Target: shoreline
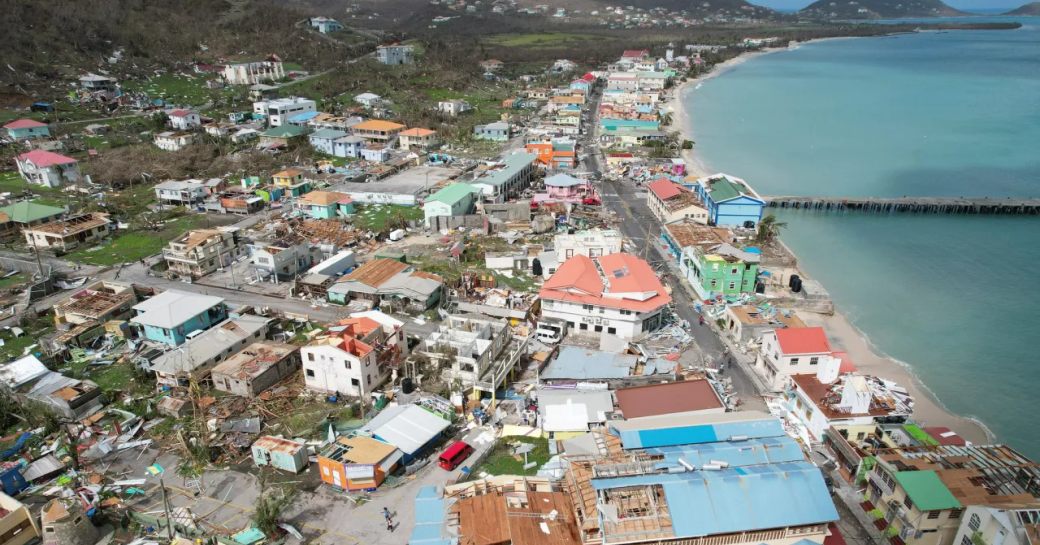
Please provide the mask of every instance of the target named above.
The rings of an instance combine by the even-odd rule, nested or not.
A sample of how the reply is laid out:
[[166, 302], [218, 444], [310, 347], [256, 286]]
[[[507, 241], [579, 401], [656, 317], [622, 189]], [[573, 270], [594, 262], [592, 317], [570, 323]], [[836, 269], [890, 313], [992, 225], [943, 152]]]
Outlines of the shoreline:
[[[985, 423], [974, 417], [957, 415], [950, 411], [915, 373], [910, 365], [889, 356], [872, 344], [868, 336], [854, 325], [843, 312], [836, 309], [833, 315], [825, 315], [802, 311], [798, 314], [808, 326], [823, 326], [832, 345], [848, 353], [860, 372], [893, 381], [905, 388], [914, 400], [912, 419], [924, 426], [940, 426], [949, 428], [966, 440], [976, 444], [985, 444], [995, 441], [995, 436]], [[718, 65], [712, 71], [689, 80], [676, 87], [665, 103], [665, 107], [672, 116], [672, 129], [678, 131], [682, 138], [695, 141], [691, 123], [692, 117], [684, 106], [681, 98], [686, 92], [708, 80], [719, 76], [753, 58], [792, 49], [788, 47], [778, 47], [742, 54]], [[681, 158], [686, 162], [687, 174], [699, 177], [715, 173], [695, 151], [696, 145], [694, 149], [682, 151]], [[854, 39], [850, 37], [837, 37], [804, 42], [799, 45], [830, 40]], [[799, 271], [805, 271], [798, 265]]]

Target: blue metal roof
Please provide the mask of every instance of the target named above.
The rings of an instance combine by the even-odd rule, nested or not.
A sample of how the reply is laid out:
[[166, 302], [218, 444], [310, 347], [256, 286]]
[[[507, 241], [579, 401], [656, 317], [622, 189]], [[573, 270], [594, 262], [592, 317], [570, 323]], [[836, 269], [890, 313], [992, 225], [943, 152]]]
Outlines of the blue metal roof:
[[[624, 449], [643, 448], [698, 444], [732, 440], [735, 438], [752, 439], [767, 437], [777, 437], [785, 435], [779, 419], [764, 414], [764, 418], [700, 423], [688, 418], [672, 417], [650, 418], [611, 424], [610, 431], [620, 437]], [[646, 424], [644, 428], [637, 427]]]
[[309, 121], [317, 116], [319, 112], [315, 111], [305, 112], [294, 115], [289, 118], [289, 122], [295, 123], [299, 123]]
[[661, 485], [670, 510], [675, 537], [683, 538], [824, 523], [837, 520], [838, 516], [819, 468], [805, 461], [705, 471], [656, 474], [616, 478], [592, 479], [592, 485], [597, 490], [636, 486]]
[[779, 437], [771, 437], [735, 442], [712, 443], [695, 445], [671, 446], [645, 449], [645, 453], [664, 455], [664, 460], [659, 467], [679, 466], [679, 458], [696, 467], [714, 462], [725, 462], [731, 467], [802, 461], [805, 457], [798, 443], [792, 437], [784, 435]]
[[447, 512], [447, 504], [435, 486], [423, 486], [417, 494], [415, 501], [415, 526], [408, 541], [409, 545], [451, 545], [456, 542], [446, 534], [445, 527]]

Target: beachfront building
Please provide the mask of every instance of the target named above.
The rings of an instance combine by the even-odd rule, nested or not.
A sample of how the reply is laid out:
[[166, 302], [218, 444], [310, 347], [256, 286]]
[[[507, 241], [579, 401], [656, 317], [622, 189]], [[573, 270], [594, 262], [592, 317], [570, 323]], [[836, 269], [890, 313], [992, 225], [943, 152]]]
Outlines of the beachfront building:
[[906, 422], [912, 413], [912, 402], [905, 392], [890, 383], [875, 377], [859, 374], [846, 353], [835, 353], [833, 357], [824, 359], [818, 366], [817, 374], [800, 374], [791, 376], [791, 386], [785, 393], [788, 415], [805, 429], [812, 441], [823, 441], [826, 431], [833, 426], [864, 426]]
[[702, 298], [713, 298], [717, 296], [734, 297], [755, 292], [759, 269], [760, 253], [739, 249], [727, 243], [723, 243], [705, 248], [698, 245], [684, 247], [679, 262], [681, 271], [685, 278]]
[[708, 212], [699, 198], [695, 193], [668, 179], [662, 178], [647, 184], [647, 204], [654, 216], [662, 223], [666, 224], [686, 220], [706, 225], [708, 221]]
[[790, 377], [802, 374], [816, 375], [822, 365], [830, 365], [834, 356], [824, 329], [820, 327], [804, 327], [802, 328], [784, 328], [768, 331], [762, 335], [761, 346], [755, 365], [757, 371], [765, 377], [772, 388], [777, 391], [785, 389], [790, 383]]
[[1035, 528], [1040, 512], [1040, 466], [1006, 445], [960, 446], [939, 445], [928, 447], [904, 447], [878, 450], [875, 454], [876, 464], [867, 475], [866, 508], [879, 514], [878, 526], [907, 545], [968, 545], [1008, 543], [1000, 540], [982, 541], [983, 535], [1000, 536], [999, 526], [1006, 526], [1010, 530], [1002, 537], [1006, 540], [1020, 539], [1024, 530], [1021, 525]]
[[568, 330], [577, 333], [614, 335], [627, 340], [639, 338], [661, 326], [663, 321], [663, 311], [672, 300], [657, 275], [646, 261], [627, 253], [617, 253], [594, 258], [578, 254], [565, 261], [543, 285], [539, 293], [542, 303], [542, 318], [564, 320], [568, 325]]
[[767, 202], [759, 195], [742, 179], [726, 174], [721, 173], [697, 179], [693, 186], [708, 210], [708, 220], [711, 225], [755, 227], [761, 219]]

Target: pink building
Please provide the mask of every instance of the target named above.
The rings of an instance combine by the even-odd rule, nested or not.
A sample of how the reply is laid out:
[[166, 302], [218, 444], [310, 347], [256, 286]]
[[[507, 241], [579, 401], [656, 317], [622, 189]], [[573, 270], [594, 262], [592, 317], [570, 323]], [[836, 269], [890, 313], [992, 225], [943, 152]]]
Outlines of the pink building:
[[544, 182], [547, 194], [549, 199], [557, 199], [564, 200], [581, 198], [591, 193], [591, 184], [587, 181], [576, 178], [567, 174], [560, 173], [546, 178]]

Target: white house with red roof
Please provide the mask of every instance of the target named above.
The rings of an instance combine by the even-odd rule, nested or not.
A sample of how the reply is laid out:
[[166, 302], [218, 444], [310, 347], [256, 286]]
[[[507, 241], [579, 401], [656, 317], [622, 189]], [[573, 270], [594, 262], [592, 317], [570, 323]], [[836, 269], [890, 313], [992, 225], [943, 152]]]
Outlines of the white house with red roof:
[[708, 223], [708, 212], [702, 201], [696, 194], [680, 185], [666, 178], [662, 178], [647, 184], [647, 204], [651, 211], [661, 223], [666, 224], [682, 221], [692, 221], [704, 225]]
[[82, 178], [76, 159], [52, 152], [38, 149], [16, 156], [16, 162], [19, 172], [23, 179], [30, 183], [53, 188], [60, 187], [66, 183], [78, 183]]
[[169, 125], [176, 130], [183, 131], [187, 131], [201, 126], [201, 118], [199, 114], [189, 109], [174, 109], [167, 113]]
[[330, 335], [315, 339], [300, 350], [306, 388], [313, 391], [357, 397], [364, 397], [384, 383], [390, 375], [390, 366], [395, 365], [402, 354], [397, 331], [388, 336], [384, 324], [369, 317], [361, 317], [342, 320], [337, 327], [330, 328]]
[[671, 301], [671, 297], [654, 271], [646, 261], [627, 253], [617, 253], [593, 258], [582, 255], [576, 255], [565, 261], [545, 283], [539, 293], [542, 304], [542, 317], [566, 321], [570, 331], [597, 335], [608, 334], [625, 339], [636, 339], [660, 327], [664, 319], [663, 312]]
[[48, 125], [38, 121], [30, 119], [19, 119], [3, 125], [9, 139], [13, 141], [19, 141], [36, 139], [41, 138], [49, 138], [50, 134]]
[[757, 370], [765, 377], [774, 390], [782, 390], [790, 384], [790, 377], [797, 375], [816, 375], [823, 366], [829, 368], [833, 360], [840, 360], [830, 346], [825, 330], [821, 327], [792, 327], [771, 330], [762, 334], [760, 351], [756, 363]]

